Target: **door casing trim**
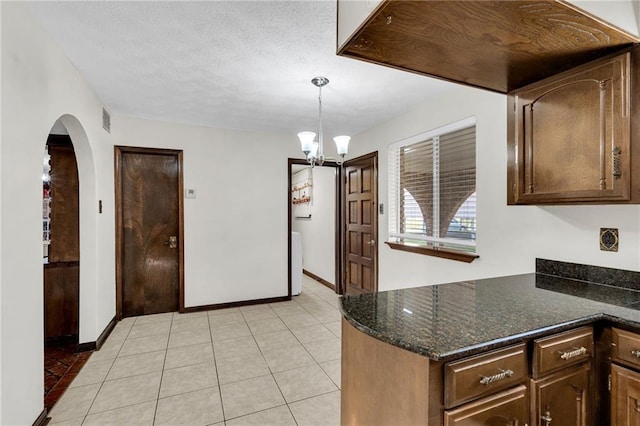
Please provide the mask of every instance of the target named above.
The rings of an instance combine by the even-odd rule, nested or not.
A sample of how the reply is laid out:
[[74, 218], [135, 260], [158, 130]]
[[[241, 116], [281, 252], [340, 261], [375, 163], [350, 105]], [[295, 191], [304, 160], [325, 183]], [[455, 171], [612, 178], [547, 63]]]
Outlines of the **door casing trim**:
[[115, 226], [116, 240], [115, 244], [116, 290], [116, 319], [121, 321], [122, 317], [123, 278], [122, 276], [123, 248], [124, 240], [123, 236], [122, 205], [122, 156], [126, 153], [153, 155], [173, 155], [177, 156], [178, 170], [178, 226], [180, 237], [178, 238], [179, 288], [179, 312], [185, 312], [184, 299], [184, 201], [183, 162], [183, 151], [175, 149], [166, 149], [124, 146], [114, 146], [115, 176]]
[[[341, 294], [339, 290], [341, 286], [342, 276], [342, 248], [341, 243], [342, 239], [341, 230], [341, 215], [342, 209], [341, 204], [342, 196], [341, 192], [342, 188], [342, 169], [335, 161], [325, 161], [322, 166], [333, 167], [336, 169], [335, 189], [335, 258], [335, 273], [336, 293]], [[292, 195], [291, 191], [292, 183], [292, 165], [310, 165], [307, 161], [303, 159], [288, 158], [288, 184], [287, 188], [288, 216], [288, 233], [287, 237], [288, 245], [288, 269], [287, 273], [288, 279], [288, 294], [289, 300], [292, 296], [292, 278], [291, 274], [292, 252], [291, 236], [293, 215], [292, 210]]]

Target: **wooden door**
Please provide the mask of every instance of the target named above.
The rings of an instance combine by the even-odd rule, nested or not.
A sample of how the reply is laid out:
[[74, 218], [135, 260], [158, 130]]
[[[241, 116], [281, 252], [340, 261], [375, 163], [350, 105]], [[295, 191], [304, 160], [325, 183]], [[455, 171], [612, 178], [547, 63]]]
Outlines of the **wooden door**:
[[44, 266], [44, 326], [45, 340], [49, 341], [64, 337], [71, 337], [77, 341], [79, 330], [79, 276], [80, 258], [79, 235], [79, 182], [76, 158], [71, 140], [68, 135], [49, 135], [47, 143], [51, 169], [49, 212], [50, 242], [49, 240], [47, 262]]
[[640, 374], [631, 370], [613, 364], [611, 370], [612, 385], [611, 388], [611, 426], [635, 426], [640, 425]]
[[345, 183], [344, 192], [344, 242], [345, 294], [356, 294], [377, 292], [377, 228], [378, 224], [377, 215], [377, 152], [345, 162], [344, 168]]
[[117, 292], [118, 318], [175, 311], [183, 308], [183, 290], [182, 193], [182, 151], [172, 150], [116, 147], [117, 261]]
[[531, 381], [532, 397], [532, 425], [547, 426], [558, 424], [569, 426], [584, 426], [589, 425], [591, 416], [589, 411], [591, 406], [590, 397], [590, 382], [591, 372], [590, 363], [586, 363], [576, 367], [551, 374], [541, 379]]

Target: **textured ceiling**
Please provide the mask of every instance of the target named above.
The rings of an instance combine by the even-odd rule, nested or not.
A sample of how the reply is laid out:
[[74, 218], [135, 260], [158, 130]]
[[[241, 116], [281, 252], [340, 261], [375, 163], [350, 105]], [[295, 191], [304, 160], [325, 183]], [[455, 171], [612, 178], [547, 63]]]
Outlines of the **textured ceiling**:
[[336, 1], [322, 1], [272, 1], [148, 2], [92, 1], [70, 2], [32, 2], [31, 9], [96, 92], [110, 112], [160, 120], [226, 128], [297, 133], [302, 130], [314, 130], [317, 126], [317, 88], [310, 83], [311, 78], [319, 75], [328, 77], [331, 83], [323, 89], [324, 135], [355, 134], [398, 115], [451, 84], [417, 75], [336, 56]]

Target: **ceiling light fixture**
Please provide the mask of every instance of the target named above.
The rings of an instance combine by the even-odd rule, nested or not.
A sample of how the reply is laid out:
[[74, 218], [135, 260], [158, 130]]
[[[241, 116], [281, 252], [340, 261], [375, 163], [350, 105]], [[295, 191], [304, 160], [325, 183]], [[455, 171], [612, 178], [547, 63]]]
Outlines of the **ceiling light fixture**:
[[[306, 131], [301, 132], [297, 135], [300, 141], [302, 150], [311, 166], [323, 164], [325, 160], [333, 160], [324, 156], [323, 147], [322, 109], [322, 88], [328, 84], [329, 80], [325, 77], [315, 77], [310, 82], [319, 89], [319, 95], [318, 99], [319, 105], [319, 123], [318, 140], [315, 141], [316, 134], [314, 132]], [[350, 140], [350, 136], [334, 136], [338, 155], [341, 159], [335, 161], [341, 165], [348, 150], [348, 145]]]

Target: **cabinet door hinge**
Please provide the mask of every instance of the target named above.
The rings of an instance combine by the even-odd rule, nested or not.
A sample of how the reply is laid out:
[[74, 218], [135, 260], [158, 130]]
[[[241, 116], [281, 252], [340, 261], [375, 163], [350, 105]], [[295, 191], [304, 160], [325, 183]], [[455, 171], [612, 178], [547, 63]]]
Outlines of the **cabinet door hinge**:
[[610, 392], [612, 388], [612, 377], [610, 373], [608, 376], [608, 391]]

